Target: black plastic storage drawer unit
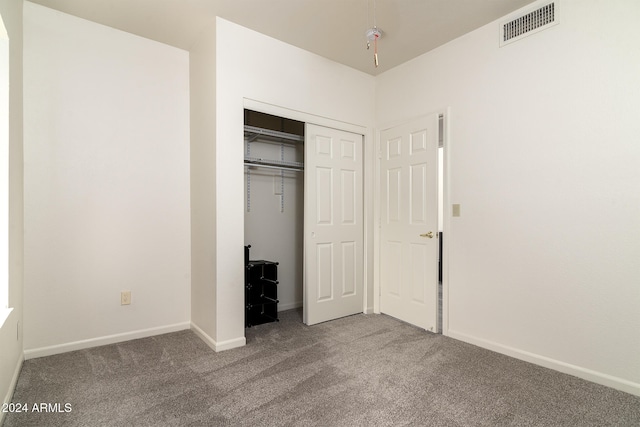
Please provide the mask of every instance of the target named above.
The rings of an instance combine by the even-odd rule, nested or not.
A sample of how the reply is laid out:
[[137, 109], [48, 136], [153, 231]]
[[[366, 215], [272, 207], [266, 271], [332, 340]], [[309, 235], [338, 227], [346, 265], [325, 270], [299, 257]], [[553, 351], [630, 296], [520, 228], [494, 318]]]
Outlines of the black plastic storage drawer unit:
[[277, 275], [277, 262], [261, 260], [249, 260], [249, 250], [250, 246], [245, 246], [245, 262], [246, 266], [245, 275], [245, 327], [249, 327], [260, 324], [278, 321], [277, 298], [277, 288], [278, 284]]

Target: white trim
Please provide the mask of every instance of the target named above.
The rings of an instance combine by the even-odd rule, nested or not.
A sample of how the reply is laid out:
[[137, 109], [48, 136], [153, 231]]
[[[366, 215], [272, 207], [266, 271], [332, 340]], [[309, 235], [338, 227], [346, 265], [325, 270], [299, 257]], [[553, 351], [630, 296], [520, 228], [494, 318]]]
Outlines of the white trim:
[[374, 200], [373, 213], [374, 218], [373, 237], [374, 248], [373, 261], [374, 275], [373, 280], [373, 313], [381, 315], [380, 306], [380, 244], [381, 246], [380, 238], [381, 216], [380, 211], [380, 195], [381, 191], [380, 180], [380, 172], [381, 152], [380, 137], [381, 131], [376, 128], [374, 135], [375, 154], [374, 155], [374, 170], [373, 183], [374, 187], [373, 196]]
[[450, 128], [451, 118], [451, 106], [442, 111], [443, 116], [444, 114], [443, 140], [443, 225], [442, 272], [442, 334], [447, 336], [449, 327], [449, 273], [450, 257], [449, 257], [453, 234], [450, 211], [451, 201], [451, 140]]
[[217, 342], [200, 328], [192, 322], [191, 325], [191, 330], [201, 339], [212, 349], [216, 352], [218, 352], [235, 348], [241, 347], [246, 345], [246, 340], [245, 336], [221, 342]]
[[[450, 235], [450, 215], [447, 215], [447, 207], [450, 200], [450, 165], [449, 161], [450, 151], [450, 125], [451, 106], [438, 109], [426, 114], [417, 115], [407, 119], [401, 119], [387, 122], [376, 128], [375, 133], [375, 170], [374, 183], [375, 187], [374, 194], [374, 262], [373, 313], [381, 315], [380, 304], [380, 244], [380, 233], [381, 221], [379, 196], [381, 191], [380, 184], [380, 159], [381, 155], [380, 138], [381, 132], [402, 125], [428, 117], [434, 114], [443, 115], [444, 120], [443, 151], [444, 160], [443, 187], [443, 203], [444, 207], [443, 236]], [[449, 243], [450, 239], [444, 237], [443, 248], [443, 291], [442, 334], [447, 336], [448, 324], [448, 289]]]
[[246, 345], [246, 339], [244, 336], [233, 339], [220, 342], [216, 342], [216, 345], [214, 349], [217, 352], [234, 349], [235, 348], [242, 347]]
[[215, 340], [205, 333], [202, 329], [192, 322], [191, 321], [190, 327], [193, 332], [202, 340], [212, 349], [215, 351], [216, 349], [216, 344]]
[[[2, 403], [11, 403], [12, 398], [15, 390], [24, 360], [24, 356], [21, 356], [18, 360], [13, 376], [8, 388], [7, 393]], [[4, 425], [3, 424], [5, 413], [0, 410], [0, 426]]]
[[[368, 309], [368, 285], [370, 278], [369, 270], [372, 269], [375, 283], [376, 272], [375, 261], [370, 259], [367, 248], [370, 241], [375, 242], [375, 213], [376, 209], [375, 192], [368, 187], [367, 172], [372, 166], [368, 162], [377, 157], [377, 148], [374, 129], [366, 126], [346, 122], [280, 106], [248, 98], [243, 97], [243, 107], [250, 110], [307, 123], [362, 135], [363, 139], [363, 226], [363, 299], [362, 309], [365, 314]], [[305, 272], [303, 264], [303, 301], [306, 295]], [[373, 206], [369, 206], [367, 202], [369, 197], [373, 197]], [[303, 322], [307, 324], [307, 320], [303, 305]], [[374, 219], [374, 227], [370, 226], [370, 218]], [[370, 155], [367, 147], [374, 147], [371, 151]], [[374, 284], [374, 306], [376, 297]], [[371, 174], [376, 175], [375, 168]]]
[[[375, 175], [375, 159], [376, 147], [375, 140], [372, 128], [367, 128], [363, 134], [362, 149], [362, 172], [363, 208], [362, 212], [363, 216], [363, 281], [363, 311], [366, 315], [369, 308], [369, 295], [370, 283], [373, 284], [375, 267], [372, 254], [370, 251], [371, 243], [375, 241], [375, 182], [372, 182]], [[370, 291], [373, 292], [373, 286]]]
[[393, 120], [384, 122], [376, 127], [377, 133], [378, 135], [385, 131], [390, 129], [417, 121], [433, 115], [445, 115], [449, 112], [447, 107], [443, 107], [438, 109], [432, 110], [423, 114], [414, 115], [407, 118]]
[[627, 380], [557, 360], [537, 354], [504, 345], [491, 341], [469, 335], [449, 329], [449, 337], [456, 339], [521, 360], [551, 369], [609, 387], [638, 396], [640, 396], [640, 384]]
[[367, 136], [367, 127], [337, 120], [279, 106], [247, 98], [243, 98], [243, 102], [244, 108], [255, 111], [299, 121], [303, 122], [345, 131]]
[[89, 348], [112, 344], [126, 341], [158, 335], [185, 330], [190, 328], [190, 322], [183, 322], [181, 323], [117, 334], [94, 338], [40, 348], [25, 350], [24, 355], [25, 360]]

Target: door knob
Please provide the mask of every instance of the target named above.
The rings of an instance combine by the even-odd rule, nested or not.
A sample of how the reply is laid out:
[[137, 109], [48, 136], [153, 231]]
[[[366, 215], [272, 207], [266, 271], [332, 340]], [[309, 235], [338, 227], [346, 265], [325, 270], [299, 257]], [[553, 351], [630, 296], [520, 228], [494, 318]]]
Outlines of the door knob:
[[420, 237], [424, 237], [433, 238], [434, 235], [432, 231], [430, 231], [430, 232], [422, 234], [420, 234]]

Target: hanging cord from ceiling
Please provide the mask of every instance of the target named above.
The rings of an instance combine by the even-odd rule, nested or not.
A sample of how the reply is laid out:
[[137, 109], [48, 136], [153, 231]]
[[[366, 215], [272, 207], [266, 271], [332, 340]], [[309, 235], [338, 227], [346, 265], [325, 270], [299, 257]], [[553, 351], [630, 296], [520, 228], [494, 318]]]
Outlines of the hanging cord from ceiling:
[[[379, 66], [378, 53], [377, 40], [382, 36], [382, 32], [378, 29], [377, 24], [377, 7], [376, 0], [373, 0], [373, 27], [366, 30], [365, 34], [367, 39], [367, 50], [369, 50], [372, 41], [374, 45], [374, 65], [376, 68]], [[368, 23], [370, 11], [370, 0], [367, 0], [367, 23]]]

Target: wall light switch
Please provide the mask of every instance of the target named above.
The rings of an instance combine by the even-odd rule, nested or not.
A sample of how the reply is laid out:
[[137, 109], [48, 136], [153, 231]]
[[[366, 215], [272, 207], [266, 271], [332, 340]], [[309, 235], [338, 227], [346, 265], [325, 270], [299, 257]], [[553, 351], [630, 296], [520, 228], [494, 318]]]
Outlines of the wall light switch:
[[452, 207], [452, 216], [455, 217], [460, 217], [460, 204], [453, 204]]
[[131, 303], [131, 291], [122, 291], [121, 294], [121, 305], [130, 305]]

